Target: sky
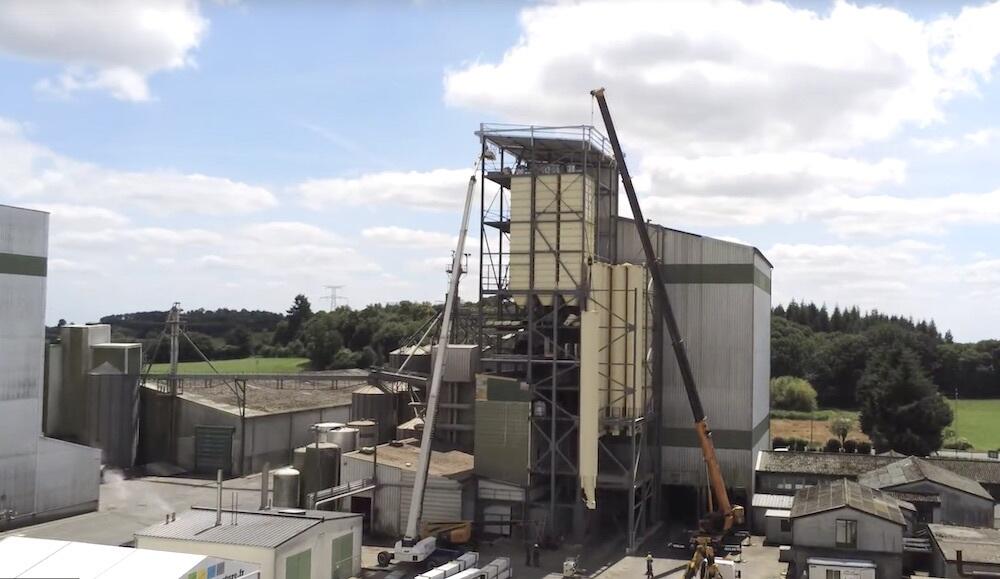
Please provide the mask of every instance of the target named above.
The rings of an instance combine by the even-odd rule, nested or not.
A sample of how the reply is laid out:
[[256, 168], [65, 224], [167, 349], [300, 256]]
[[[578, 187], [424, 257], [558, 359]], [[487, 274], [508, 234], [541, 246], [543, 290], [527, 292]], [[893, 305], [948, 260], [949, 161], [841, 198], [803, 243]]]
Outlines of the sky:
[[[113, 313], [182, 307], [285, 310], [298, 292], [323, 309], [330, 284], [352, 307], [410, 299], [441, 301], [446, 287], [445, 267], [456, 239], [465, 189], [479, 145], [474, 133], [482, 122], [599, 125], [589, 91], [604, 85], [646, 217], [668, 226], [757, 246], [773, 263], [773, 303], [804, 300], [932, 319], [963, 341], [1000, 337], [1000, 178], [996, 152], [1000, 139], [1000, 82], [995, 80], [1000, 44], [1000, 2], [963, 5], [956, 2], [650, 2], [639, 0], [569, 2], [345, 1], [336, 3], [247, 1], [107, 0], [98, 11], [86, 0], [8, 0], [0, 6], [0, 201], [51, 212], [47, 319], [83, 323]], [[476, 297], [475, 275], [463, 280], [463, 298]]]

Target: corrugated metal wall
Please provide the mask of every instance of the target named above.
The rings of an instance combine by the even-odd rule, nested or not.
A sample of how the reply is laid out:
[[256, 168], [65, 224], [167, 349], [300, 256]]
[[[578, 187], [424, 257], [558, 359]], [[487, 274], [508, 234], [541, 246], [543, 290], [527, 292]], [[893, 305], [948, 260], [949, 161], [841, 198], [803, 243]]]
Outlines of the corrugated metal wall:
[[476, 400], [475, 450], [475, 473], [479, 476], [519, 484], [528, 484], [529, 437], [529, 422], [530, 402], [482, 400]]
[[[650, 229], [651, 239], [661, 260], [668, 293], [686, 344], [692, 368], [718, 451], [720, 462], [729, 486], [753, 489], [752, 466], [754, 451], [767, 436], [770, 310], [770, 264], [752, 247], [654, 226]], [[669, 339], [665, 339], [663, 353], [663, 480], [665, 484], [704, 484], [704, 465], [692, 424], [692, 416]], [[634, 222], [622, 218], [618, 228], [619, 262], [645, 263]]]
[[[593, 178], [582, 173], [562, 173], [550, 175], [519, 175], [511, 178], [510, 289], [515, 291], [532, 289], [539, 290], [559, 289], [573, 291], [585, 282], [583, 267], [585, 257], [594, 254], [595, 184]], [[531, 245], [534, 240], [534, 270], [531, 271]], [[534, 239], [531, 233], [532, 215], [535, 221]], [[515, 296], [515, 300], [523, 304], [523, 297]], [[534, 183], [534, 203], [532, 203], [532, 187]]]
[[[377, 533], [392, 536], [399, 536], [404, 532], [410, 504], [414, 477], [414, 472], [379, 463], [377, 472], [378, 486], [374, 501], [375, 519], [372, 523], [372, 530]], [[448, 521], [463, 520], [463, 491], [466, 486], [455, 480], [431, 475], [428, 479], [424, 500], [424, 506], [421, 519], [425, 521]], [[342, 483], [372, 477], [372, 461], [344, 454], [342, 465]], [[371, 499], [373, 493], [369, 491], [358, 495]]]
[[43, 351], [46, 278], [42, 275], [20, 275], [12, 272], [25, 271], [22, 264], [40, 263], [36, 258], [46, 258], [48, 217], [43, 213], [0, 206], [0, 268], [0, 381], [0, 494], [6, 495], [6, 502], [0, 509], [12, 508], [24, 514], [35, 510], [36, 453], [41, 427], [41, 385], [43, 373]]

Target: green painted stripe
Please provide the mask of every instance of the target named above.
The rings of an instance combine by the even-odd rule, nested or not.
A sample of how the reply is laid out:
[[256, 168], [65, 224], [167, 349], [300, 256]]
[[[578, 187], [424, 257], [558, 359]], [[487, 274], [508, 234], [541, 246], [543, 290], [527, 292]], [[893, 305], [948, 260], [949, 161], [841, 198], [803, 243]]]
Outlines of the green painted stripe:
[[0, 253], [0, 274], [22, 275], [44, 277], [47, 275], [47, 259], [43, 257], [4, 253]]
[[769, 294], [771, 290], [771, 283], [770, 278], [753, 264], [665, 264], [660, 267], [667, 284], [753, 284]]
[[[770, 416], [766, 415], [751, 431], [739, 430], [713, 429], [712, 436], [715, 448], [719, 449], [752, 450], [755, 444], [768, 432]], [[662, 432], [662, 446], [669, 446], [687, 448], [699, 448], [700, 446], [693, 424], [690, 428], [665, 427]]]

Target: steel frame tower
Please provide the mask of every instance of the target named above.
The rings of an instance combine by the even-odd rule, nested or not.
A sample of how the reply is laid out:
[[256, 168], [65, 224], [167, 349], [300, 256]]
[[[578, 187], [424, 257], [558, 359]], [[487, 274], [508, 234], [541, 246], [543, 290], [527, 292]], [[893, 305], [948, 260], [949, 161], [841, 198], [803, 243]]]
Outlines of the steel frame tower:
[[[478, 335], [484, 372], [516, 378], [526, 384], [531, 394], [529, 472], [525, 514], [538, 538], [582, 537], [589, 522], [582, 497], [579, 462], [581, 312], [587, 308], [590, 292], [589, 270], [592, 262], [616, 263], [617, 255], [618, 174], [609, 141], [591, 126], [536, 127], [532, 126], [485, 124], [480, 127], [481, 154], [492, 152], [494, 160], [483, 165], [480, 183], [480, 253]], [[648, 426], [658, 407], [652, 395], [643, 416], [602, 418], [602, 429], [616, 434], [598, 438], [602, 466], [597, 485], [601, 497], [597, 513], [601, 519], [627, 512], [627, 548], [632, 551], [649, 526], [651, 506], [659, 488], [654, 464], [659, 452], [650, 453], [655, 437]], [[530, 175], [530, 207], [511, 220], [511, 190], [513, 178]], [[580, 206], [584, 215], [560, 207], [566, 200], [560, 198], [564, 185], [577, 186], [582, 179]], [[640, 355], [658, 361], [654, 344]], [[548, 189], [542, 176], [555, 176], [556, 186]], [[515, 229], [515, 247], [512, 252], [511, 229]], [[593, 184], [592, 199], [588, 199], [588, 182]], [[512, 260], [518, 271], [512, 283]], [[567, 252], [567, 247], [592, 249]]]

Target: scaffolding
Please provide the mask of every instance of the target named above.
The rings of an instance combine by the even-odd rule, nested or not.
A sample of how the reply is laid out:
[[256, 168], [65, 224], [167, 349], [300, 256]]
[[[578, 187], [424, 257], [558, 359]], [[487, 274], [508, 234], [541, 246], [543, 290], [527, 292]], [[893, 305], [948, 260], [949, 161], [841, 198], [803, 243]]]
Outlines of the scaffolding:
[[[631, 402], [604, 404], [599, 412], [594, 448], [600, 455], [600, 467], [595, 483], [598, 500], [583, 497], [580, 463], [582, 447], [587, 447], [591, 434], [581, 435], [581, 334], [583, 313], [611, 303], [615, 291], [607, 288], [599, 299], [591, 294], [591, 270], [594, 264], [614, 265], [617, 255], [618, 175], [609, 141], [591, 126], [547, 127], [483, 124], [478, 133], [483, 153], [492, 152], [494, 159], [482, 166], [478, 335], [484, 372], [519, 379], [531, 395], [530, 437], [525, 513], [541, 537], [552, 541], [564, 536], [582, 537], [589, 525], [604, 524], [608, 518], [628, 525], [627, 548], [633, 550], [648, 528], [656, 489], [649, 422], [656, 405], [650, 390], [653, 377], [643, 377], [642, 388], [626, 387], [608, 390], [600, 395], [610, 402], [612, 396], [631, 397]], [[633, 349], [629, 355], [643, 358], [642, 368], [653, 368], [653, 338], [643, 334], [641, 351]], [[588, 503], [597, 502], [596, 518], [586, 516]], [[636, 334], [635, 324], [620, 327], [622, 334]], [[611, 379], [612, 368], [603, 369]], [[627, 511], [626, 523], [619, 514]]]

